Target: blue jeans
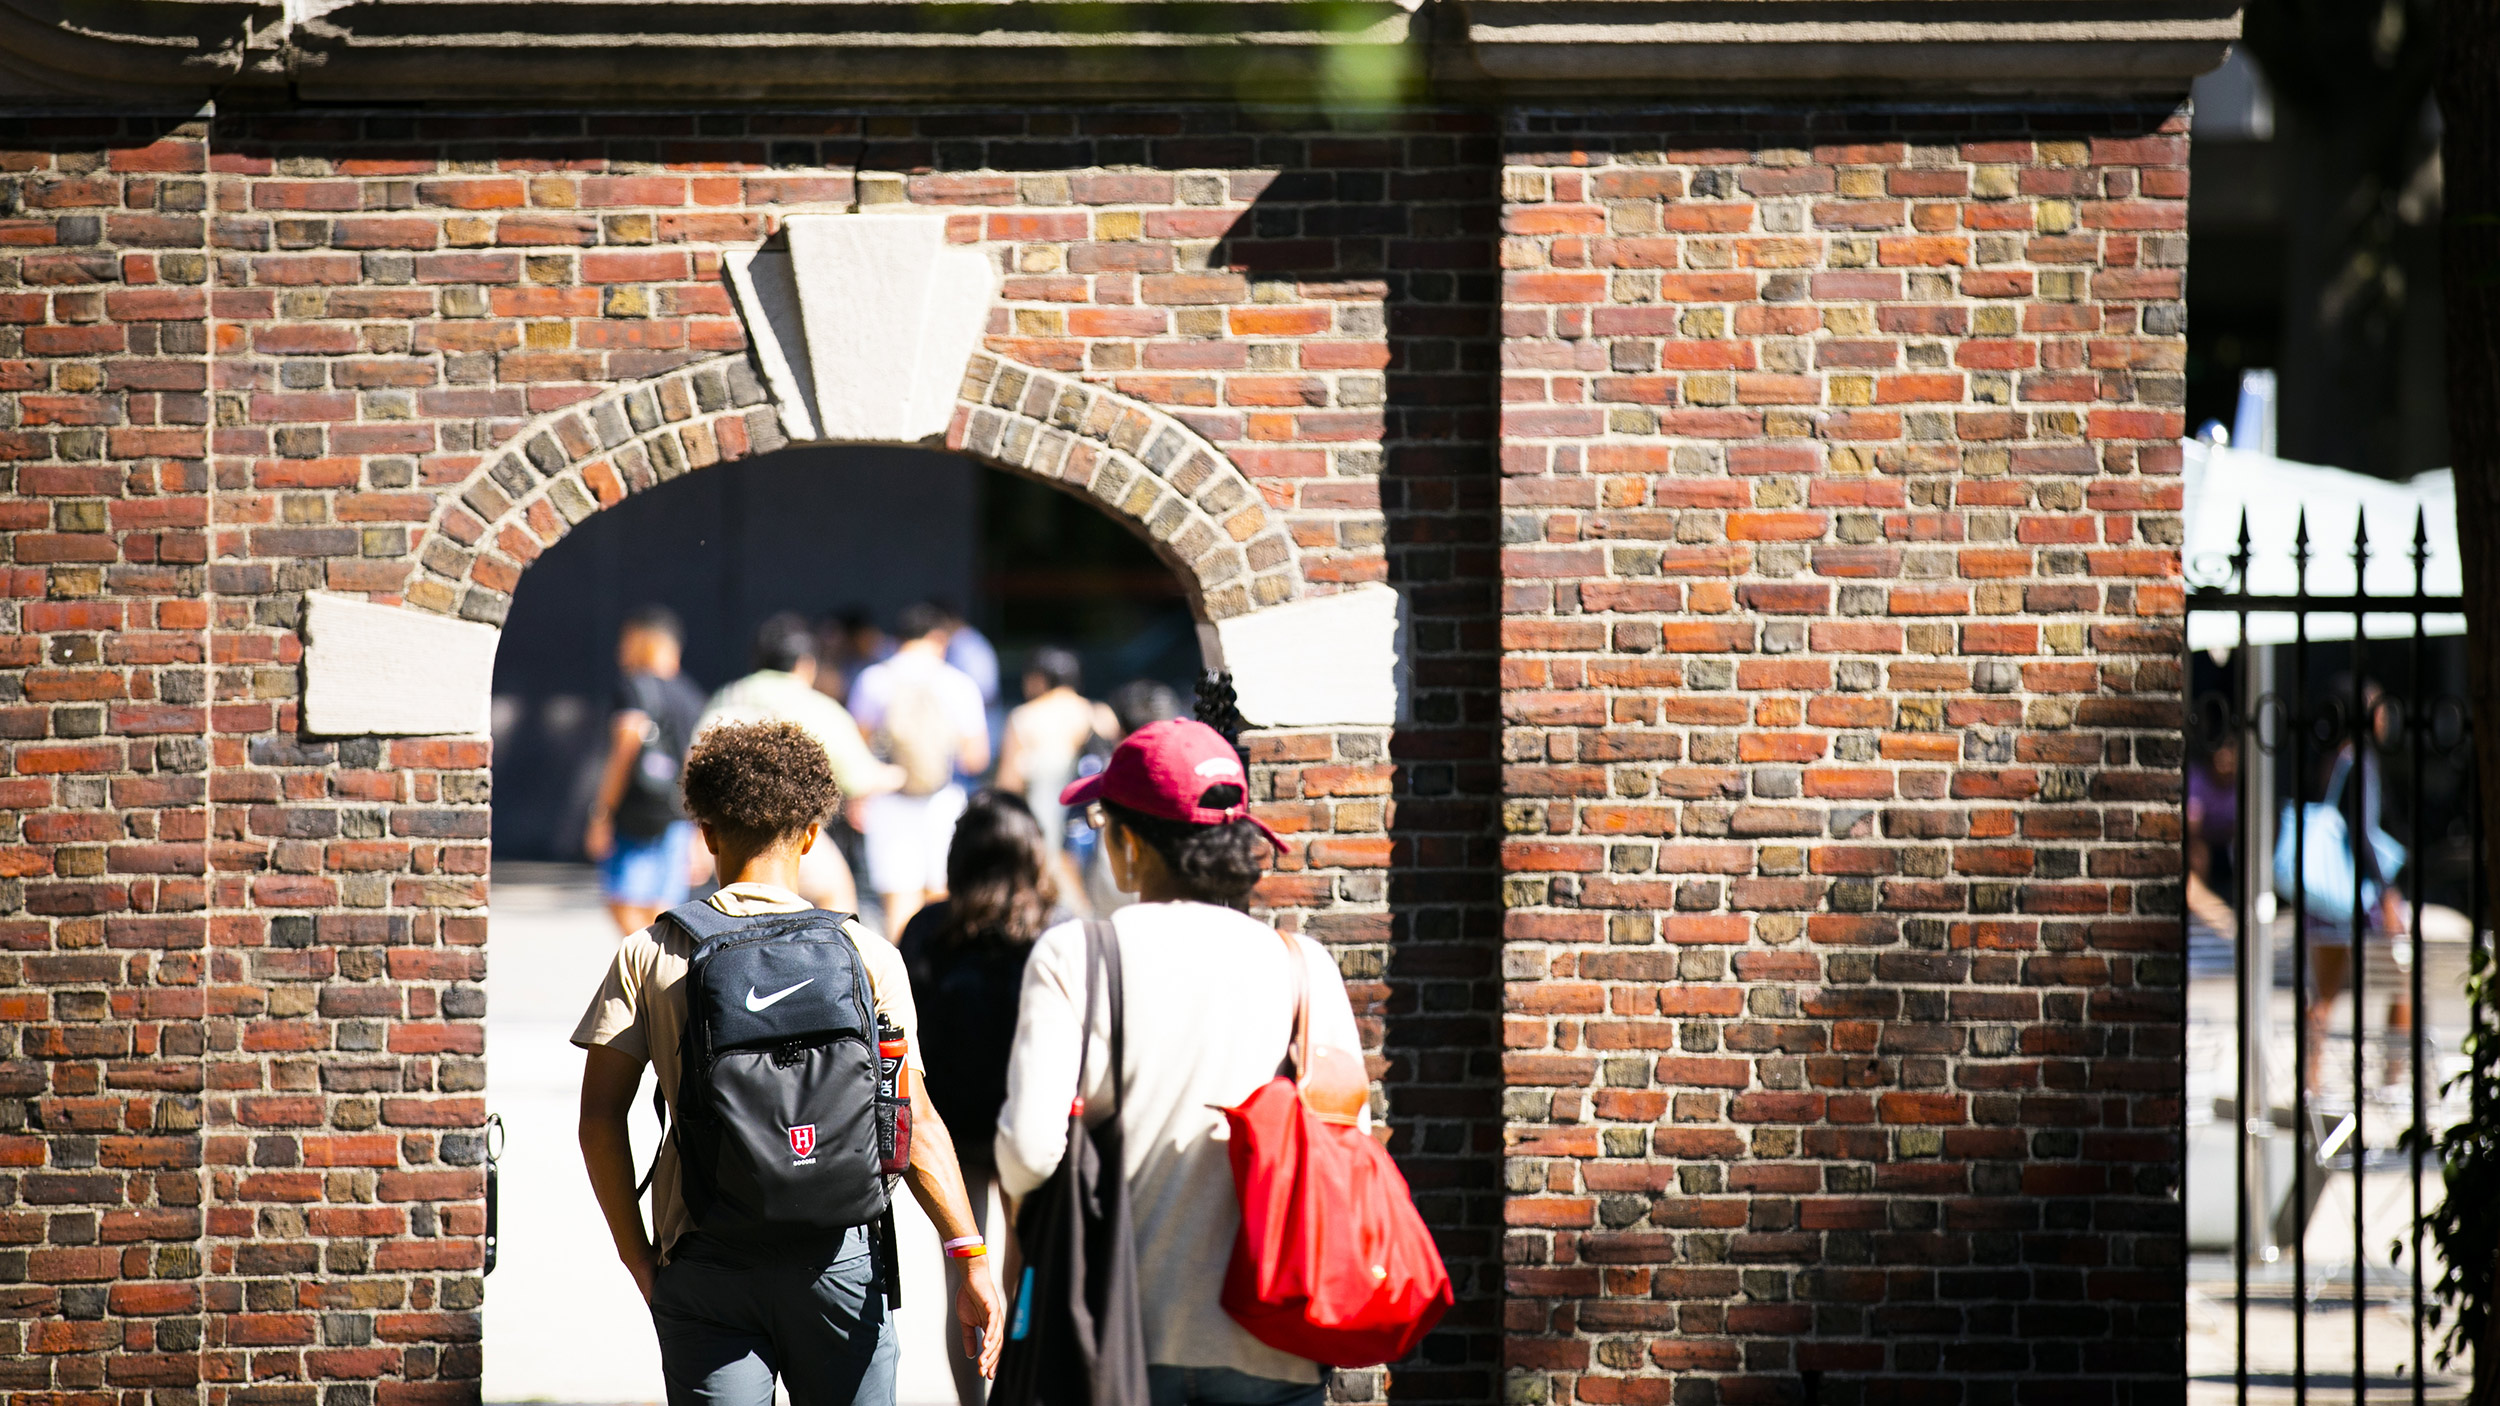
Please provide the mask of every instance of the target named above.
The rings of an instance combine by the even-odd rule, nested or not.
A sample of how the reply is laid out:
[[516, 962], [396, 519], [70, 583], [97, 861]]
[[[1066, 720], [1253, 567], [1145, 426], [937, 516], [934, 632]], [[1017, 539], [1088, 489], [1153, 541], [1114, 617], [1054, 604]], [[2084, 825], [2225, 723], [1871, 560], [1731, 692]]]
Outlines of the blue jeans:
[[1323, 1406], [1325, 1382], [1303, 1383], [1258, 1377], [1227, 1367], [1186, 1367], [1150, 1364], [1147, 1371], [1151, 1406]]
[[617, 835], [612, 851], [601, 867], [603, 897], [611, 903], [666, 908], [685, 902], [691, 893], [688, 872], [697, 832], [692, 821], [679, 820], [658, 836], [635, 838]]
[[726, 1245], [694, 1233], [680, 1240], [655, 1279], [652, 1303], [669, 1406], [772, 1406], [776, 1374], [787, 1384], [792, 1406], [894, 1406], [899, 1342], [876, 1277], [866, 1230], [854, 1228], [835, 1250], [806, 1253]]

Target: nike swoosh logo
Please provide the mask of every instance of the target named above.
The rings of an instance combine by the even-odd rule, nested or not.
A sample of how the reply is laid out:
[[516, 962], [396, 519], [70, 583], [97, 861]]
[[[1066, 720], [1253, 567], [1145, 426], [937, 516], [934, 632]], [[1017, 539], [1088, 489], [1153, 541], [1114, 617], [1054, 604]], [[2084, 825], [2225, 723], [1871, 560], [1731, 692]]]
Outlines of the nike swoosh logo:
[[808, 985], [813, 984], [814, 978], [810, 978], [799, 983], [766, 996], [758, 996], [752, 986], [745, 999], [746, 1008], [752, 1012], [759, 1012], [764, 1010]]

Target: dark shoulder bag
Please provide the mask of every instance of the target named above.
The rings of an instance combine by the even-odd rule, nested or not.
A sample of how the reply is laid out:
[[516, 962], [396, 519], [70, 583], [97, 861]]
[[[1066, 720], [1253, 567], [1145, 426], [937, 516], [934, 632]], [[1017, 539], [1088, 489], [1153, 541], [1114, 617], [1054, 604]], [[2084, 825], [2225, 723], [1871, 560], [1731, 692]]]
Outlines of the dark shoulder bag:
[[[1147, 1375], [1118, 1108], [1124, 1027], [1120, 957], [1108, 921], [1086, 922], [1086, 995], [1080, 1033], [1079, 1096], [1070, 1109], [1067, 1149], [1053, 1175], [1023, 1201], [1015, 1229], [1024, 1264], [1009, 1312], [1009, 1336], [989, 1399], [995, 1406], [1147, 1406]], [[1114, 1113], [1092, 1128], [1085, 1126], [1083, 1100], [1095, 1010], [1108, 1000]]]

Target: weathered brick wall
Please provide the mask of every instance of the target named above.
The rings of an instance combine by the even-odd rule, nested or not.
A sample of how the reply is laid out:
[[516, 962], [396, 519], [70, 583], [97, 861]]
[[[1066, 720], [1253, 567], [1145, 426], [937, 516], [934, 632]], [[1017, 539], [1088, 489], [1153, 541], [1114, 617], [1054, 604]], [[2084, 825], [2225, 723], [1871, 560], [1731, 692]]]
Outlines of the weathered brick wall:
[[202, 1166], [203, 1058], [224, 973], [209, 961], [210, 692], [206, 669], [206, 378], [203, 131], [75, 118], [21, 126], [0, 164], [9, 198], [0, 214], [0, 377], [5, 377], [7, 672], [0, 713], [9, 748], [0, 883], [0, 1176], [1, 1384], [13, 1394], [184, 1386], [194, 1377], [209, 1292], [202, 1280], [209, 1199]]
[[[2091, 1372], [2122, 1370], [2083, 1350], [2175, 1324], [2175, 928], [2159, 921], [2175, 825], [2175, 478], [2180, 141], [2151, 116], [1964, 116], [1951, 133], [1806, 134], [1794, 114], [1576, 126], [1529, 115], [1426, 113], [1370, 124], [1197, 111], [474, 116], [342, 112], [12, 121], [0, 137], [0, 439], [11, 652], [0, 675], [9, 831], [0, 835], [0, 1388], [33, 1394], [202, 1390], [219, 1401], [459, 1402], [477, 1391], [488, 773], [483, 741], [303, 738], [296, 724], [301, 593], [335, 589], [490, 617], [568, 520], [556, 483], [597, 501], [774, 447], [774, 419], [723, 373], [743, 345], [718, 266], [792, 210], [939, 208], [1005, 275], [989, 352], [1173, 416], [1247, 476], [1306, 593], [1387, 580], [1407, 598], [1411, 718], [1396, 728], [1260, 733], [1250, 743], [1263, 811], [1296, 845], [1263, 893], [1281, 922], [1332, 942], [1355, 985], [1403, 1159], [1464, 1288], [1460, 1310], [1388, 1390], [1410, 1400], [1793, 1397], [1803, 1370], [1927, 1379], [2065, 1367], [2055, 1346], [2004, 1356], [2040, 1315]], [[523, 503], [493, 536], [447, 531], [482, 484]], [[598, 407], [646, 395], [615, 433]]]
[[2181, 994], [2178, 944], [2179, 494], [2186, 135], [2159, 115], [1956, 119], [1723, 114], [1617, 119], [1528, 114], [1512, 125], [1504, 182], [1504, 786], [1512, 1399], [1700, 1403], [1810, 1398], [2090, 1399], [2177, 1392], [2183, 1289], [2177, 1214]]

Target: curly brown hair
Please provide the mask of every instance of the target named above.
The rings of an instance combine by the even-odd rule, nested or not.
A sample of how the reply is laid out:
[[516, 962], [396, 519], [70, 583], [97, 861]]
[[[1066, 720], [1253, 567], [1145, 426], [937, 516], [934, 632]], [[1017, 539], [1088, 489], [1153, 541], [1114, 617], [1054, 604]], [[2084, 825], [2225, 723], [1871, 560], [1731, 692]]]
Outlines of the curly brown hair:
[[757, 849], [802, 832], [823, 819], [842, 799], [824, 749], [805, 729], [787, 721], [722, 725], [707, 730], [696, 741], [685, 763], [682, 786], [686, 812], [697, 822], [710, 825], [725, 840], [740, 849]]

